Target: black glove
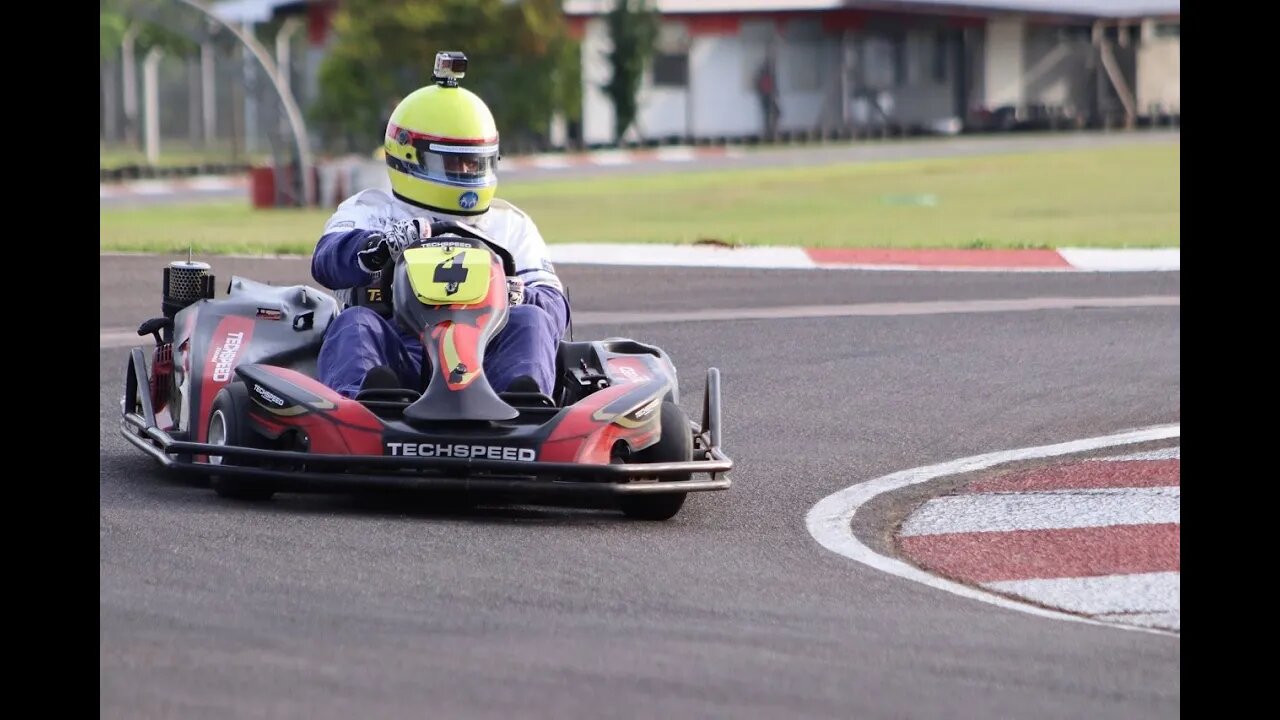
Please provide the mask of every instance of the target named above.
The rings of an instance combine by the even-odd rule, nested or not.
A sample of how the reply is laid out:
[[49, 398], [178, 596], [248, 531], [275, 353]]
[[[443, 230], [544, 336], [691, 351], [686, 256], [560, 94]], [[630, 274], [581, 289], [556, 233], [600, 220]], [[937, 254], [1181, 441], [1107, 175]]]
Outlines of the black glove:
[[380, 271], [392, 261], [393, 257], [398, 257], [399, 249], [395, 240], [379, 232], [374, 232], [368, 239], [364, 249], [357, 253], [357, 262], [364, 271], [372, 274]]
[[396, 222], [384, 232], [374, 231], [366, 242], [365, 248], [357, 253], [357, 260], [362, 269], [370, 273], [381, 271], [391, 262], [397, 259], [404, 249], [421, 240], [431, 236], [430, 223], [429, 218], [414, 218]]

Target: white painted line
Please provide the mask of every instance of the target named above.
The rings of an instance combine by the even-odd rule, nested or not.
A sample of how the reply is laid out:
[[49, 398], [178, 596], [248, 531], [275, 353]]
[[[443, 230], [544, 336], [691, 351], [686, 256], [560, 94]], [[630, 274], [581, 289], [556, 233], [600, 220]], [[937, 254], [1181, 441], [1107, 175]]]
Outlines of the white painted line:
[[171, 183], [160, 181], [139, 181], [130, 185], [129, 190], [134, 193], [142, 195], [153, 195], [168, 194], [174, 191]]
[[1117, 623], [1170, 630], [1176, 632], [1180, 631], [1180, 611], [1163, 613], [1130, 613], [1101, 615], [1097, 618]]
[[193, 190], [204, 191], [216, 191], [236, 189], [245, 186], [246, 183], [242, 180], [214, 177], [197, 177], [186, 181], [185, 186]]
[[827, 549], [870, 567], [966, 598], [1043, 617], [1176, 636], [1165, 630], [1113, 624], [1022, 603], [990, 592], [940, 578], [900, 560], [879, 554], [864, 544], [853, 534], [851, 524], [855, 513], [870, 500], [882, 494], [944, 476], [979, 470], [1014, 461], [1051, 457], [1128, 444], [1180, 437], [1180, 424], [1156, 426], [1104, 436], [1049, 445], [990, 453], [902, 471], [847, 487], [823, 498], [806, 514], [806, 527], [817, 542]]
[[1104, 457], [1093, 459], [1097, 461], [1144, 461], [1157, 460], [1180, 459], [1180, 446], [1171, 448], [1115, 456]]
[[[1084, 304], [1093, 307], [1117, 307], [1146, 306], [1152, 304], [1147, 298], [1104, 298], [1072, 299], [1068, 302], [1057, 298], [1031, 298], [1014, 300], [918, 302], [910, 303], [872, 303], [826, 306], [794, 306], [644, 312], [617, 312], [580, 310], [574, 312], [574, 326], [694, 322], [728, 320], [796, 319], [834, 317], [869, 317], [1030, 311], [1052, 309], [1070, 309]], [[128, 340], [133, 337], [127, 328], [101, 330], [100, 348], [133, 345], [132, 341], [119, 345], [122, 337]], [[277, 256], [278, 259], [306, 259], [301, 256]], [[251, 256], [225, 256], [255, 258]], [[129, 255], [117, 253], [113, 256]]]
[[571, 163], [563, 157], [553, 156], [541, 156], [535, 158], [528, 164], [535, 168], [544, 169], [563, 169], [571, 167]]
[[901, 536], [929, 535], [951, 533], [998, 532], [1103, 527], [1122, 525], [1180, 523], [1180, 487], [1144, 487], [1140, 488], [1108, 488], [1023, 492], [976, 493], [939, 497], [926, 501], [904, 522], [900, 532]]
[[1078, 270], [1107, 271], [1180, 271], [1180, 248], [1126, 249], [1070, 248], [1061, 248], [1057, 251], [1069, 263]]
[[1087, 577], [1013, 580], [984, 583], [984, 587], [995, 591], [1019, 596], [1031, 602], [1089, 615], [1128, 613], [1178, 613], [1180, 609], [1180, 572], [1156, 572]]
[[589, 154], [587, 161], [592, 164], [606, 166], [612, 166], [630, 164], [633, 160], [632, 152], [627, 151], [600, 151]]
[[695, 160], [697, 156], [694, 150], [688, 147], [664, 147], [657, 149], [655, 155], [659, 161], [668, 162], [687, 162]]
[[661, 322], [666, 323], [726, 320], [796, 319], [834, 317], [872, 317], [1032, 311], [1086, 307], [1145, 307], [1155, 305], [1177, 305], [1179, 298], [1121, 298], [1032, 298], [1009, 300], [934, 301], [891, 303], [867, 303], [842, 305], [790, 306], [755, 308], [739, 308], [646, 312], [609, 312], [575, 311], [575, 324], [608, 324]]

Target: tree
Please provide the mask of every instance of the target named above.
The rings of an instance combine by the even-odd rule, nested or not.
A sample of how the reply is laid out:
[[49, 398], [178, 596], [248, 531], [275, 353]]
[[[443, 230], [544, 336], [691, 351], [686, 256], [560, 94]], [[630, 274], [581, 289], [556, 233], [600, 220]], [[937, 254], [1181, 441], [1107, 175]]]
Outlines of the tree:
[[100, 10], [100, 60], [106, 61], [114, 57], [119, 52], [129, 22], [122, 13], [104, 8]]
[[634, 122], [638, 112], [637, 99], [645, 68], [651, 58], [659, 30], [659, 14], [644, 0], [615, 0], [615, 5], [607, 16], [607, 24], [614, 49], [608, 55], [613, 71], [611, 79], [603, 88], [611, 100], [615, 111], [615, 142], [621, 143], [624, 134]]
[[[139, 33], [135, 42], [136, 52], [141, 56], [154, 47], [162, 48], [167, 55], [184, 57], [198, 50], [198, 44], [190, 37], [191, 33], [178, 30], [166, 22], [178, 25], [169, 4], [156, 0], [103, 0], [100, 5], [100, 58], [104, 60], [114, 57], [119, 51], [128, 27], [135, 23], [139, 25]], [[189, 20], [184, 14], [177, 17]]]
[[504, 139], [545, 135], [553, 112], [559, 110], [575, 118], [579, 111], [578, 58], [558, 0], [525, 0], [516, 4], [503, 0], [345, 0], [334, 18], [335, 35], [339, 38], [320, 68], [320, 95], [309, 113], [329, 140], [343, 136], [363, 149], [377, 146], [390, 111], [401, 98], [431, 82], [435, 53], [446, 50], [465, 51], [471, 63], [462, 85], [479, 95], [491, 108]]
[[124, 137], [132, 144], [138, 144], [138, 90], [136, 82], [138, 74], [137, 59], [145, 58], [152, 49], [162, 49], [169, 57], [186, 57], [198, 47], [184, 31], [190, 19], [185, 9], [168, 0], [100, 0], [100, 68], [102, 73], [103, 129], [105, 139], [117, 140], [116, 121], [117, 95], [116, 82], [120, 77], [114, 60], [121, 55], [126, 38], [130, 39], [130, 52], [123, 56], [125, 124]]

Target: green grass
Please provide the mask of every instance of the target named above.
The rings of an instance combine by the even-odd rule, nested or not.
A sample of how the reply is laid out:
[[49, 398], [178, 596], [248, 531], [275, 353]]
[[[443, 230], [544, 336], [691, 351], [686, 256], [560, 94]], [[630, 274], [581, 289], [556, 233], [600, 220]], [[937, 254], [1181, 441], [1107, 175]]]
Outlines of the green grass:
[[[713, 239], [733, 244], [921, 248], [1179, 247], [1180, 243], [1180, 144], [1174, 143], [1093, 150], [1047, 152], [813, 167], [691, 172], [502, 184], [500, 194], [533, 216], [548, 242], [645, 242], [682, 243]], [[252, 211], [246, 203], [101, 211], [101, 250], [184, 252], [190, 243], [200, 253], [309, 253], [329, 211], [297, 210]]]
[[100, 250], [104, 252], [134, 252], [185, 253], [189, 247], [201, 254], [310, 254], [331, 211], [315, 209], [289, 209], [253, 210], [247, 200], [243, 202], [178, 205], [161, 205], [124, 209], [101, 209], [100, 214]]

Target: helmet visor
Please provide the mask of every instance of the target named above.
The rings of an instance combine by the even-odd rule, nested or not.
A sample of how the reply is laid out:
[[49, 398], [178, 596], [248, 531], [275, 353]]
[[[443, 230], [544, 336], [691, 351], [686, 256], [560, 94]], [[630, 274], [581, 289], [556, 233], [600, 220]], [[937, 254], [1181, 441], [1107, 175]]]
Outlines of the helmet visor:
[[486, 186], [496, 182], [496, 165], [498, 157], [498, 144], [476, 145], [453, 145], [424, 141], [415, 142], [419, 164], [413, 168], [413, 173], [427, 179], [465, 186]]

